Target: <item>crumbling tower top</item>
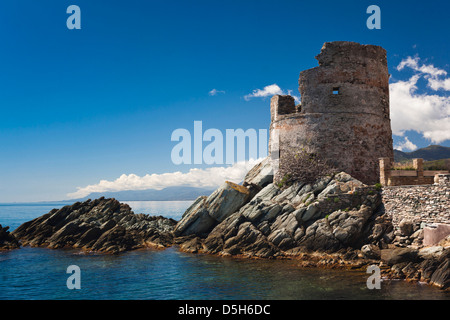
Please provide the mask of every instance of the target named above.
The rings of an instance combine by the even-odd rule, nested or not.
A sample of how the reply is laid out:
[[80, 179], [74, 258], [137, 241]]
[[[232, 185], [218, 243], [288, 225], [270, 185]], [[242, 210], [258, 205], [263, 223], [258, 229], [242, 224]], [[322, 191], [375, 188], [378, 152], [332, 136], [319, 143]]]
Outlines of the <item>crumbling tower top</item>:
[[279, 165], [280, 171], [274, 178], [281, 178], [285, 175], [283, 162], [289, 162], [286, 158], [300, 150], [305, 150], [316, 155], [333, 164], [336, 169], [344, 171], [366, 183], [378, 183], [378, 159], [382, 157], [393, 158], [392, 135], [390, 123], [389, 96], [389, 75], [386, 54], [386, 50], [381, 47], [372, 45], [363, 45], [353, 42], [338, 41], [325, 43], [316, 58], [320, 66], [300, 72], [299, 87], [301, 98], [301, 107], [296, 107], [290, 96], [274, 96], [271, 102], [271, 112], [272, 118], [271, 131], [277, 130], [279, 138], [280, 161]]

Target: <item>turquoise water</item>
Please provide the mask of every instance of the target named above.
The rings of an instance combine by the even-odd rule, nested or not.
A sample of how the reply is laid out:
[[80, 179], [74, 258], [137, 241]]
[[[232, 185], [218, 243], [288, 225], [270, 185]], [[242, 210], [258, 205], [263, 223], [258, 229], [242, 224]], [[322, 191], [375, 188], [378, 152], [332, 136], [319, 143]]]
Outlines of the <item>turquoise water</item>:
[[[86, 254], [76, 250], [55, 250], [25, 247], [18, 250], [0, 253], [0, 300], [13, 299], [158, 299], [166, 300], [179, 299], [271, 299], [275, 300], [282, 299], [450, 299], [450, 295], [430, 286], [422, 284], [413, 284], [402, 281], [382, 281], [381, 290], [369, 290], [366, 286], [367, 274], [359, 272], [346, 272], [334, 270], [304, 269], [298, 267], [296, 261], [267, 261], [229, 258], [181, 253], [174, 247], [162, 251], [152, 250], [139, 250], [125, 253], [120, 255]], [[32, 205], [0, 205], [0, 224], [15, 228], [22, 223], [45, 213], [55, 207], [61, 207], [67, 203]], [[185, 201], [178, 202], [128, 202], [135, 212], [162, 215], [178, 219], [190, 203]], [[69, 290], [66, 285], [66, 281], [69, 276], [66, 272], [68, 265], [78, 265], [81, 271], [81, 290]]]

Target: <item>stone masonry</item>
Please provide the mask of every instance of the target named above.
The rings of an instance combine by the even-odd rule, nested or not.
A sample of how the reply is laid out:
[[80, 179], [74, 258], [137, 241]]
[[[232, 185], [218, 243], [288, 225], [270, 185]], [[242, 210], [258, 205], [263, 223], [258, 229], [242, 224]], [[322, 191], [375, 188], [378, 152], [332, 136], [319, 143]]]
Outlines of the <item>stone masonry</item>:
[[401, 186], [383, 187], [382, 196], [385, 212], [392, 217], [392, 222], [400, 238], [403, 236], [406, 241], [408, 234], [401, 230], [407, 224], [411, 225], [411, 230], [419, 233], [426, 225], [435, 224], [443, 224], [450, 225], [450, 187], [449, 174], [438, 174], [435, 184], [429, 185], [419, 185]]
[[[301, 95], [301, 106], [296, 106], [292, 96], [274, 96], [271, 101], [271, 139], [269, 147], [271, 156], [279, 149], [279, 161], [283, 161], [283, 155], [302, 151], [319, 156], [328, 162], [339, 171], [344, 171], [366, 184], [374, 184], [379, 182], [379, 158], [386, 157], [393, 160], [392, 134], [390, 121], [389, 98], [389, 75], [385, 50], [379, 46], [358, 44], [353, 42], [330, 42], [324, 44], [320, 54], [316, 57], [320, 66], [301, 72], [299, 82], [299, 88]], [[274, 181], [279, 181], [287, 173], [280, 170], [275, 173]]]

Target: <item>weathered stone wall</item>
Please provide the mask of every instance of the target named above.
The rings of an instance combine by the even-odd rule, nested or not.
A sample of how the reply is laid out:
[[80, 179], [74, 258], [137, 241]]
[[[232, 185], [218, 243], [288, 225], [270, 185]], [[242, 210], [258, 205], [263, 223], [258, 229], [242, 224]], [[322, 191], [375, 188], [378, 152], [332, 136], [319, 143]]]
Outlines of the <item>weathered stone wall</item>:
[[391, 215], [394, 226], [398, 229], [402, 220], [409, 220], [418, 228], [423, 223], [427, 224], [438, 223], [443, 223], [450, 224], [450, 183], [448, 180], [448, 175], [442, 175], [441, 180], [432, 185], [408, 186], [404, 186], [384, 187], [382, 193], [382, 200], [387, 214]]
[[[277, 130], [279, 138], [280, 162], [284, 154], [299, 152], [313, 153], [326, 160], [340, 171], [345, 171], [366, 184], [373, 184], [379, 181], [379, 158], [384, 157], [393, 158], [392, 135], [389, 114], [389, 76], [385, 50], [381, 47], [350, 42], [333, 42], [324, 44], [320, 54], [316, 57], [320, 66], [300, 73], [299, 88], [302, 100], [300, 108], [295, 107], [293, 100], [283, 96], [275, 96], [271, 102], [272, 121], [271, 132]], [[280, 180], [286, 173], [281, 170], [275, 173], [275, 181]]]

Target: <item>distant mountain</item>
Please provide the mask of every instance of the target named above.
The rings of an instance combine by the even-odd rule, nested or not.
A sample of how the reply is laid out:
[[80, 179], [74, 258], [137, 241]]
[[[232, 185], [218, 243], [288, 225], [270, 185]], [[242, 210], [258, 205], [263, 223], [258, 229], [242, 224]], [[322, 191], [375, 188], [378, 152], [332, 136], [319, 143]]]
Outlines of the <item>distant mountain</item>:
[[168, 187], [161, 190], [150, 189], [144, 190], [135, 190], [112, 192], [101, 192], [91, 193], [86, 197], [78, 199], [70, 200], [71, 202], [82, 201], [89, 199], [96, 199], [101, 197], [110, 198], [114, 198], [119, 201], [171, 201], [194, 200], [198, 197], [203, 195], [208, 196], [215, 190], [211, 189], [190, 187]]
[[412, 152], [403, 152], [398, 150], [394, 150], [394, 162], [402, 162], [410, 160], [416, 158], [421, 158], [425, 161], [431, 161], [450, 158], [450, 147], [446, 147], [437, 145], [431, 145], [425, 148], [422, 148]]

